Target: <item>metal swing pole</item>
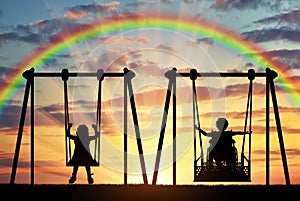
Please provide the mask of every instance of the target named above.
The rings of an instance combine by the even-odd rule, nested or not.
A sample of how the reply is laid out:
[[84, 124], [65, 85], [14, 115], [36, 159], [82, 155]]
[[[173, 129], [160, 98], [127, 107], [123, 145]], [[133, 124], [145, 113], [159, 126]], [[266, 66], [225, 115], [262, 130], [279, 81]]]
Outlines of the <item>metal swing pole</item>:
[[164, 108], [163, 118], [162, 119], [162, 123], [161, 127], [159, 140], [156, 157], [154, 172], [153, 176], [152, 185], [155, 185], [157, 181], [158, 172], [160, 161], [163, 144], [165, 131], [166, 127], [168, 113], [170, 102], [172, 87], [174, 83], [174, 79], [176, 79], [176, 70], [175, 68], [171, 70], [170, 70], [165, 73], [165, 78], [166, 76], [169, 80], [169, 82], [166, 96], [166, 100]]
[[[72, 157], [72, 152], [70, 144], [70, 138], [67, 137], [67, 133], [69, 128], [69, 117], [68, 94], [68, 88], [67, 83], [69, 76], [69, 74], [68, 69], [63, 69], [61, 72], [61, 77], [63, 81], [64, 85], [64, 102], [65, 120], [65, 138], [66, 156], [66, 165], [68, 165], [69, 157], [67, 156], [70, 156], [70, 160]], [[69, 155], [68, 153], [69, 150]]]
[[269, 76], [266, 75], [266, 185], [269, 185], [270, 183], [270, 113], [270, 98], [269, 94], [270, 86], [270, 80]]
[[251, 163], [252, 165], [251, 153], [252, 137], [252, 119], [253, 103], [253, 81], [255, 78], [255, 73], [253, 69], [252, 73], [253, 72], [252, 76], [253, 76], [251, 79], [250, 75], [251, 77], [250, 72], [251, 72], [250, 70], [248, 71], [249, 75], [248, 77], [251, 81], [251, 87], [250, 102], [250, 106], [249, 104], [250, 110], [250, 115], [249, 119], [250, 117], [249, 126], [249, 147], [248, 160], [249, 174], [249, 178], [251, 178]]
[[[193, 129], [194, 133], [193, 131], [194, 139], [194, 173], [197, 166], [197, 152], [196, 137], [196, 132], [195, 125], [196, 127], [195, 117], [196, 119], [195, 108], [196, 108], [195, 105], [195, 91], [194, 86], [195, 84], [193, 79], [192, 83], [193, 87], [192, 86], [193, 92], [193, 96], [192, 94], [193, 100]], [[194, 181], [195, 179], [195, 172], [194, 174]]]
[[131, 79], [136, 75], [131, 71], [129, 71], [126, 67], [124, 70], [126, 85], [128, 88], [129, 95], [131, 106], [134, 125], [136, 136], [137, 143], [139, 154], [141, 166], [143, 177], [144, 184], [148, 184], [146, 169], [144, 158], [143, 150], [142, 145], [141, 137], [139, 127], [136, 109], [135, 103], [132, 86], [131, 81]]
[[[248, 131], [247, 130], [248, 118], [248, 113], [249, 115], [249, 120], [250, 118], [249, 125], [249, 155], [247, 160], [249, 165], [249, 175], [250, 173], [250, 164], [251, 158], [250, 160], [251, 141], [252, 115], [252, 97], [253, 85], [253, 81], [255, 78], [255, 72], [253, 69], [249, 69], [248, 72], [248, 79], [250, 80], [249, 85], [247, 103], [246, 114], [244, 126], [244, 132]], [[245, 157], [244, 152], [244, 147], [246, 138], [245, 135], [247, 134], [244, 134], [242, 144], [241, 159], [242, 167], [244, 167], [244, 161]]]
[[203, 151], [202, 140], [201, 135], [199, 130], [199, 133], [200, 151], [200, 156], [198, 160], [197, 158], [197, 152], [196, 133], [196, 127], [195, 129], [196, 123], [196, 117], [197, 119], [197, 125], [200, 129], [200, 127], [199, 110], [197, 100], [197, 94], [195, 81], [197, 78], [197, 73], [196, 69], [191, 69], [190, 72], [190, 78], [192, 81], [192, 90], [193, 96], [192, 94], [193, 100], [193, 121], [194, 139], [194, 180], [196, 180], [196, 173], [195, 173], [197, 170], [197, 163], [200, 158], [201, 160], [201, 166], [203, 166]]
[[[94, 153], [94, 159], [96, 159], [96, 152], [98, 155], [97, 161], [99, 165], [100, 163], [100, 144], [101, 126], [101, 110], [102, 92], [102, 82], [104, 78], [104, 71], [102, 69], [98, 69], [97, 72], [98, 87], [97, 104], [97, 112], [96, 123], [97, 129], [96, 129], [99, 134], [99, 135], [96, 139]], [[96, 151], [97, 149], [97, 152]]]
[[284, 145], [283, 138], [281, 124], [279, 115], [279, 111], [277, 101], [275, 90], [275, 88], [273, 80], [278, 76], [276, 72], [271, 70], [268, 67], [266, 70], [268, 83], [268, 87], [270, 87], [271, 94], [272, 98], [274, 112], [277, 130], [278, 137], [279, 141], [281, 154], [284, 171], [286, 183], [288, 185], [290, 185], [290, 181], [287, 162]]
[[128, 129], [127, 125], [128, 121], [128, 103], [127, 86], [127, 82], [125, 78], [124, 81], [124, 85], [123, 83], [124, 89], [124, 184], [127, 185], [127, 178], [128, 164], [127, 162], [128, 158], [127, 151], [127, 133]]
[[18, 165], [18, 161], [20, 150], [20, 149], [22, 138], [24, 127], [26, 115], [26, 113], [28, 102], [30, 90], [31, 85], [34, 78], [33, 73], [34, 75], [34, 68], [29, 69], [31, 70], [26, 71], [21, 75], [27, 80], [26, 83], [23, 101], [20, 119], [18, 133], [13, 162], [12, 170], [10, 180], [10, 184], [14, 184], [15, 181], [16, 171]]
[[[194, 113], [193, 111], [194, 125], [193, 125], [195, 128], [195, 122], [197, 117], [197, 122], [199, 129], [200, 127], [200, 117], [198, 104], [197, 99], [197, 91], [195, 81], [197, 78], [197, 73], [196, 69], [191, 69], [190, 72], [190, 79], [192, 80], [193, 96], [193, 107]], [[202, 140], [201, 135], [199, 130], [199, 138], [201, 150], [200, 148], [201, 167], [203, 164], [203, 151]], [[195, 153], [196, 151], [196, 141], [195, 141], [194, 145]], [[196, 153], [195, 154], [195, 160], [196, 158]], [[195, 136], [195, 140], [196, 140], [196, 134]]]
[[31, 144], [31, 177], [31, 183], [33, 186], [34, 182], [34, 130], [35, 132], [34, 127], [34, 104], [34, 78], [33, 76], [31, 83], [31, 96], [30, 94], [31, 100], [30, 106], [31, 112], [30, 111], [31, 121], [30, 119], [31, 126], [30, 124], [31, 130], [30, 142]]
[[[176, 112], [176, 87], [177, 89], [176, 76], [173, 81], [173, 95], [172, 100], [173, 98], [173, 185], [176, 185], [176, 134], [177, 130], [176, 119], [177, 119]], [[174, 68], [173, 69], [176, 73], [176, 68]]]

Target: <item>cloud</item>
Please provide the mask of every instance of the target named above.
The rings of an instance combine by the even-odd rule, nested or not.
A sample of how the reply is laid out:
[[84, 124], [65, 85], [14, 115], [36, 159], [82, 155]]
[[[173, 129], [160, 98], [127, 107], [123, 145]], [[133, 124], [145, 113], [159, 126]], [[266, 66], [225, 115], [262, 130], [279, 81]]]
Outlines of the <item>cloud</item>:
[[40, 44], [46, 42], [50, 39], [50, 40], [54, 40], [55, 38], [53, 35], [60, 31], [64, 30], [68, 30], [74, 28], [74, 26], [78, 25], [78, 22], [66, 19], [55, 19], [53, 20], [39, 20], [33, 23], [31, 23], [27, 25], [17, 25], [16, 27], [12, 28], [12, 31], [0, 34], [0, 45], [2, 45], [8, 42], [13, 41], [29, 43], [34, 44]]
[[64, 16], [66, 18], [68, 18], [76, 20], [83, 17], [87, 16], [88, 14], [87, 12], [82, 10], [74, 11], [69, 10]]
[[[249, 86], [249, 84], [236, 84], [234, 85], [229, 85], [225, 87], [225, 93], [227, 97], [236, 96], [244, 96], [246, 97], [248, 92]], [[265, 93], [265, 84], [259, 83], [254, 82], [253, 84], [253, 88], [252, 90], [253, 96], [257, 95], [261, 95]]]
[[242, 36], [249, 40], [260, 43], [261, 42], [267, 42], [271, 41], [286, 40], [294, 42], [300, 42], [299, 36], [300, 32], [299, 30], [300, 14], [300, 10], [298, 7], [298, 9], [268, 17], [258, 20], [253, 23], [258, 24], [263, 24], [265, 28], [267, 26], [271, 26], [274, 28], [266, 28], [259, 30], [254, 30], [247, 32], [242, 33]]
[[253, 41], [257, 43], [267, 42], [270, 41], [287, 40], [295, 42], [300, 42], [300, 36], [299, 38], [300, 31], [298, 30], [291, 30], [285, 27], [284, 28], [278, 29], [273, 29], [255, 30], [251, 31], [242, 33], [241, 35], [247, 40], [249, 40]]
[[128, 37], [121, 35], [119, 36], [112, 37], [110, 38], [105, 40], [105, 43], [108, 44], [112, 44], [116, 45], [123, 44], [146, 44], [148, 41], [149, 40], [145, 37]]
[[11, 69], [7, 67], [4, 66], [0, 66], [0, 82], [3, 78], [4, 80], [7, 74], [8, 75], [11, 71]]
[[31, 31], [36, 30], [43, 34], [51, 35], [51, 34], [56, 32], [60, 30], [59, 25], [62, 24], [66, 24], [67, 20], [61, 21], [57, 19], [53, 19], [55, 20], [39, 20], [35, 22], [31, 23], [28, 25], [19, 25], [16, 30], [16, 31], [20, 32], [21, 31], [20, 28], [22, 28], [28, 30], [28, 32], [33, 32]]
[[[257, 9], [260, 7], [266, 8], [270, 10], [271, 11], [279, 11], [284, 9], [284, 6], [282, 6], [283, 2], [279, 1], [265, 0], [213, 0], [215, 1], [211, 4], [211, 8], [214, 8], [220, 10], [229, 10], [234, 9], [238, 10], [253, 9]], [[290, 3], [291, 2], [287, 0], [286, 3]]]
[[113, 1], [113, 2], [102, 4], [98, 4], [82, 5], [78, 5], [67, 9], [67, 11], [64, 17], [70, 19], [74, 19], [76, 20], [87, 16], [90, 14], [96, 14], [105, 15], [103, 16], [110, 14], [116, 14], [117, 7], [119, 6], [120, 2]]
[[5, 42], [10, 41], [20, 41], [25, 42], [38, 44], [43, 41], [43, 37], [42, 36], [38, 34], [34, 34], [20, 35], [18, 33], [14, 32], [8, 32], [10, 33], [6, 33], [0, 34], [0, 45], [3, 45]]
[[144, 6], [149, 2], [145, 1], [139, 1], [135, 2], [126, 4], [126, 6], [137, 8], [143, 6]]
[[173, 47], [166, 45], [161, 44], [157, 46], [154, 48], [168, 51], [174, 52], [175, 51]]
[[[7, 167], [11, 168], [12, 166], [12, 156], [10, 156], [5, 153], [1, 153], [0, 156], [0, 161], [1, 167]], [[19, 160], [18, 163], [18, 167], [29, 167], [30, 165], [30, 161], [25, 161]]]
[[270, 17], [269, 17], [255, 21], [254, 23], [258, 23], [267, 24], [274, 22], [283, 22], [292, 23], [294, 24], [299, 23], [300, 19], [300, 10], [298, 7], [298, 9], [290, 11], [290, 12], [285, 13], [277, 15]]
[[166, 4], [170, 4], [174, 2], [174, 0], [161, 0], [162, 3]]
[[203, 44], [201, 43], [209, 45], [213, 45], [214, 41], [213, 43], [213, 39], [209, 38], [200, 38], [196, 40], [197, 45], [198, 44]]
[[189, 46], [201, 45], [208, 46], [213, 46], [214, 44], [214, 42], [212, 38], [197, 38], [193, 41], [190, 40], [186, 41], [186, 45]]
[[[295, 50], [281, 49], [282, 50], [278, 50], [268, 51], [260, 53], [262, 56], [266, 56], [273, 58], [271, 59], [276, 61], [276, 60], [280, 62], [285, 65], [287, 69], [299, 69], [300, 67], [300, 50], [296, 49]], [[282, 70], [284, 70], [283, 68]]]
[[191, 4], [195, 2], [195, 0], [183, 0], [183, 2], [187, 4]]
[[[279, 61], [289, 68], [296, 69], [300, 69], [300, 50], [291, 50], [283, 49], [281, 50], [277, 50], [269, 51], [269, 54], [275, 59]], [[300, 35], [300, 32], [299, 33]]]
[[[35, 126], [60, 126], [64, 125], [65, 119], [64, 107], [63, 103], [57, 103], [59, 104], [54, 104], [42, 107], [36, 107], [35, 112]], [[22, 109], [22, 104], [19, 100], [18, 102], [12, 102], [8, 103], [4, 110], [2, 112], [0, 118], [0, 126], [1, 130], [17, 130], [19, 126]], [[69, 102], [69, 116], [71, 120], [78, 117], [78, 119], [84, 117], [88, 120], [94, 120], [96, 116], [95, 102], [93, 101], [78, 100], [78, 101]], [[25, 125], [29, 125], [30, 117], [29, 105], [26, 112]]]
[[[299, 69], [300, 65], [300, 50], [298, 49], [278, 49], [280, 50], [275, 50], [260, 52], [259, 54], [263, 57], [267, 57], [274, 61], [276, 61], [284, 65], [284, 69], [279, 69], [283, 72], [293, 69]], [[249, 55], [253, 54], [251, 53], [247, 54]]]
[[287, 154], [288, 155], [292, 156], [296, 156], [300, 155], [300, 150], [298, 149], [285, 149], [285, 150]]
[[49, 40], [55, 41], [55, 37], [52, 38], [53, 35], [60, 32], [64, 30], [70, 30], [76, 26], [80, 25], [84, 27], [78, 19], [81, 19], [86, 16], [93, 17], [92, 14], [99, 14], [103, 15], [110, 14], [116, 14], [116, 8], [120, 3], [115, 1], [113, 2], [104, 4], [100, 4], [80, 5], [69, 8], [67, 8], [67, 12], [63, 18], [57, 18], [49, 20], [38, 20], [35, 22], [25, 25], [20, 24], [14, 27], [10, 28], [11, 31], [0, 34], [0, 45], [4, 44], [11, 41], [17, 41], [35, 44], [40, 44], [45, 42]]
[[258, 5], [260, 5], [261, 1], [257, 0], [216, 0], [212, 3], [211, 7], [217, 9], [223, 10], [234, 9], [239, 9], [241, 10], [250, 8], [255, 9], [257, 9]]
[[21, 106], [13, 105], [7, 105], [5, 109], [0, 116], [0, 128], [4, 129], [11, 128], [18, 128], [21, 114]]

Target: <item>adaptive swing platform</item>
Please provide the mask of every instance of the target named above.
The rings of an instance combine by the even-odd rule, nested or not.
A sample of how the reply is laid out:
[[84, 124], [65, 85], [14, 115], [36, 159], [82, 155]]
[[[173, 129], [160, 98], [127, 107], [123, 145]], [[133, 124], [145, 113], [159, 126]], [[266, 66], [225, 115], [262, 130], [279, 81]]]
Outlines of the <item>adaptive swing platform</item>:
[[210, 181], [214, 182], [219, 181], [226, 181], [231, 182], [229, 181], [236, 182], [249, 182], [251, 181], [250, 176], [250, 167], [248, 166], [244, 166], [240, 163], [238, 163], [236, 167], [231, 169], [227, 168], [219, 168], [216, 166], [209, 166], [208, 163], [205, 163], [201, 166], [197, 166], [195, 167], [194, 178], [194, 182], [205, 181]]

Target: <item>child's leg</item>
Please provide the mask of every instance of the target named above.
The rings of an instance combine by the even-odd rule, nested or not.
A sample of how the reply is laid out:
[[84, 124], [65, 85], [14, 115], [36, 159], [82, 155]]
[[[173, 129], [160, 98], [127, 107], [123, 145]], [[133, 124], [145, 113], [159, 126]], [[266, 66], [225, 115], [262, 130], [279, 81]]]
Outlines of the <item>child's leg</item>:
[[73, 169], [72, 176], [75, 176], [76, 177], [78, 170], [79, 167], [77, 166], [73, 166]]
[[91, 170], [90, 166], [85, 166], [86, 170], [87, 176], [90, 176], [91, 174]]
[[76, 177], [78, 170], [78, 166], [73, 166], [73, 170], [71, 178], [69, 179], [69, 183], [74, 183], [76, 181]]
[[88, 183], [91, 184], [94, 182], [93, 177], [92, 179], [91, 167], [89, 166], [85, 166], [87, 175]]

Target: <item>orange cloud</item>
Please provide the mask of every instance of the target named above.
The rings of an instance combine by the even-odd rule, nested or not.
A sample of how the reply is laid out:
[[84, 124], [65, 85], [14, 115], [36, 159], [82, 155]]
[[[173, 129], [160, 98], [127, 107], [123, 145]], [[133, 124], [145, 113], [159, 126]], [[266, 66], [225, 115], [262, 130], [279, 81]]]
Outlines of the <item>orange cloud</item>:
[[69, 11], [64, 15], [65, 18], [76, 19], [74, 20], [87, 16], [87, 12], [82, 10], [81, 10], [77, 12]]
[[221, 6], [226, 4], [227, 2], [227, 0], [217, 0], [212, 4], [215, 6]]

